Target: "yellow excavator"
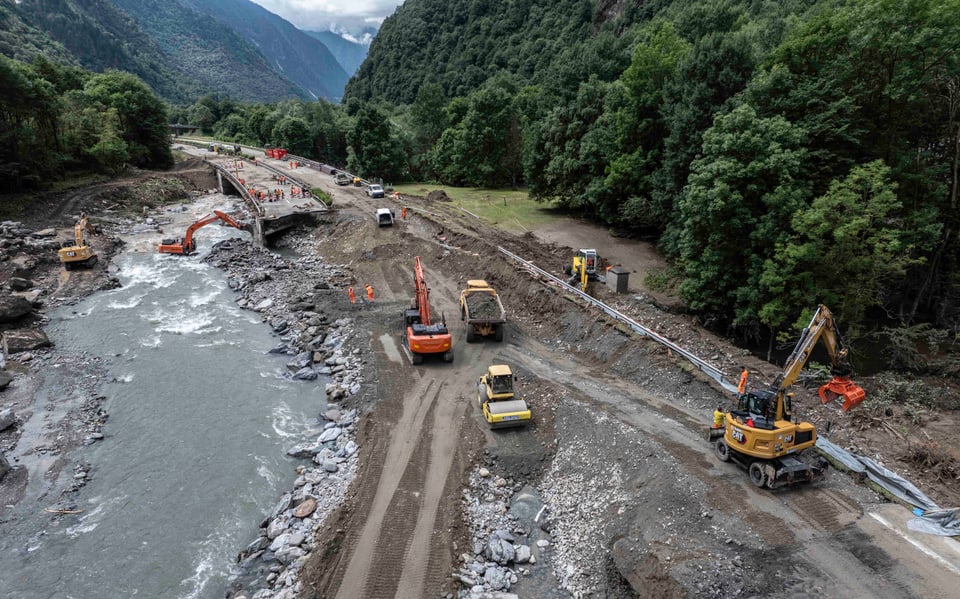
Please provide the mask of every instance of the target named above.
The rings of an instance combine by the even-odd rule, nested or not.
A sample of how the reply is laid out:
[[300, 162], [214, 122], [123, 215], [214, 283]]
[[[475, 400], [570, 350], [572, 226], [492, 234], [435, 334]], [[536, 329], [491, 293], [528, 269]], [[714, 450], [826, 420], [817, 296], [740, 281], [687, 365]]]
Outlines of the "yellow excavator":
[[812, 465], [793, 457], [816, 443], [816, 427], [809, 422], [793, 421], [793, 394], [786, 391], [796, 380], [817, 342], [822, 339], [827, 347], [834, 378], [818, 390], [822, 401], [842, 400], [844, 412], [858, 405], [866, 398], [864, 391], [850, 380], [851, 369], [847, 360], [847, 350], [839, 347], [839, 337], [832, 314], [826, 306], [820, 305], [787, 360], [782, 372], [768, 389], [751, 391], [740, 394], [737, 407], [725, 413], [722, 429], [712, 429], [707, 438], [716, 439], [715, 454], [722, 461], [733, 461], [746, 469], [755, 486], [773, 489], [794, 483], [817, 480], [825, 473], [828, 463], [821, 457]]
[[606, 280], [601, 267], [601, 260], [597, 253], [597, 249], [579, 249], [572, 261], [572, 266], [566, 269], [566, 274], [569, 275], [568, 284], [573, 285], [579, 282], [580, 290], [586, 293], [588, 287], [589, 281], [594, 280], [602, 282]]
[[58, 252], [60, 260], [63, 265], [65, 270], [71, 270], [78, 267], [87, 268], [93, 267], [98, 262], [98, 257], [87, 243], [85, 237], [85, 231], [94, 232], [94, 229], [86, 214], [81, 212], [81, 216], [74, 228], [75, 237], [72, 243], [70, 241], [64, 242]]

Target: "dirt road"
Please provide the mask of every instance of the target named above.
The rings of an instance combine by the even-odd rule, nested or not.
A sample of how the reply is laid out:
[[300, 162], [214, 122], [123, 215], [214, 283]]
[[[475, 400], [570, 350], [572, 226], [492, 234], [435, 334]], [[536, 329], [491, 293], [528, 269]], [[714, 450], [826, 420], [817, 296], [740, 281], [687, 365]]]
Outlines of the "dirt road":
[[[718, 462], [700, 434], [713, 406], [729, 398], [663, 348], [624, 332], [594, 313], [515, 270], [494, 251], [498, 244], [558, 273], [579, 245], [604, 247], [619, 261], [641, 260], [648, 248], [621, 247], [623, 240], [582, 243], [576, 239], [596, 239], [597, 232], [571, 221], [572, 233], [555, 230], [519, 237], [503, 234], [441, 202], [402, 197], [413, 212], [394, 227], [378, 228], [373, 220], [376, 208], [401, 206], [389, 198], [371, 200], [358, 188], [336, 186], [330, 176], [301, 168], [296, 176], [333, 195], [337, 209], [314, 233], [317, 252], [330, 262], [351, 265], [357, 289], [371, 283], [377, 298], [358, 312], [369, 333], [369, 369], [379, 402], [369, 407], [360, 433], [361, 467], [350, 498], [327, 525], [304, 572], [307, 597], [434, 597], [459, 591], [450, 578], [473, 547], [461, 506], [470, 469], [494, 455], [493, 470], [510, 484], [533, 483], [545, 499], [551, 543], [510, 589], [522, 597], [570, 597], [582, 592], [594, 597], [747, 596], [953, 597], [960, 570], [958, 542], [908, 531], [909, 511], [886, 501], [841, 472], [814, 486], [770, 492], [756, 489], [736, 466]], [[434, 314], [449, 315], [456, 353], [454, 364], [435, 362], [413, 367], [398, 349], [402, 311], [412, 300], [414, 255], [423, 258]], [[511, 364], [521, 373], [533, 406], [535, 424], [525, 431], [487, 431], [475, 407], [475, 378], [493, 361]], [[641, 299], [609, 296], [604, 288], [594, 292], [685, 347], [735, 373], [739, 363], [752, 359], [682, 315], [668, 313]], [[467, 344], [455, 318], [457, 293], [468, 278], [485, 278], [500, 290], [510, 320], [505, 343]], [[843, 423], [820, 407], [809, 391], [797, 390], [806, 417]], [[942, 501], [960, 496], [955, 481], [930, 487]], [[772, 380], [777, 368], [752, 360], [751, 369]], [[661, 264], [652, 259], [630, 269], [637, 273]], [[573, 242], [572, 248], [543, 243], [550, 240]]]

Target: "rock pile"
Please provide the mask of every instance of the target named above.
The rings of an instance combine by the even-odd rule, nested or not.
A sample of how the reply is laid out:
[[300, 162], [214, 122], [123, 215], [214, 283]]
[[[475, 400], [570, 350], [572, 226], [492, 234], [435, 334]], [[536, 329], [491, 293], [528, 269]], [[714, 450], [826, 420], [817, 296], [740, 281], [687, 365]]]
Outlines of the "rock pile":
[[[270, 353], [291, 356], [287, 366], [293, 379], [306, 381], [327, 380], [325, 389], [328, 402], [339, 402], [356, 395], [361, 391], [363, 360], [360, 348], [349, 349], [348, 344], [355, 336], [355, 322], [350, 318], [330, 319], [325, 312], [335, 288], [349, 283], [349, 273], [345, 266], [325, 264], [320, 258], [308, 255], [297, 259], [293, 263], [244, 241], [233, 239], [217, 243], [204, 260], [228, 272], [228, 285], [238, 293], [236, 301], [241, 308], [258, 312], [282, 341]], [[322, 526], [326, 518], [340, 503], [356, 472], [359, 448], [355, 440], [356, 410], [333, 408], [322, 415], [323, 428], [318, 437], [291, 447], [287, 452], [292, 457], [311, 460], [312, 465], [298, 467], [294, 488], [283, 496], [261, 525], [260, 536], [239, 554], [238, 559], [241, 574], [233, 595], [234, 599], [292, 599], [300, 594], [299, 571], [313, 549], [315, 532]]]
[[[504, 478], [492, 475], [486, 467], [477, 467], [470, 476], [470, 488], [462, 490], [462, 505], [470, 527], [472, 539], [472, 553], [461, 554], [461, 566], [452, 576], [464, 587], [458, 595], [461, 599], [514, 599], [518, 596], [507, 591], [518, 582], [520, 576], [528, 575], [532, 565], [537, 563], [537, 558], [532, 548], [523, 541], [531, 536], [530, 521], [524, 521], [510, 509], [515, 486]], [[540, 548], [550, 545], [548, 541], [541, 540]]]
[[[252, 599], [293, 599], [299, 595], [301, 588], [299, 577], [300, 569], [314, 547], [315, 532], [323, 525], [326, 518], [340, 503], [356, 471], [358, 446], [354, 440], [354, 432], [357, 416], [355, 409], [345, 412], [333, 409], [322, 416], [327, 421], [324, 430], [315, 441], [294, 446], [286, 452], [293, 457], [311, 458], [314, 466], [299, 466], [293, 490], [284, 494], [261, 524], [260, 536], [239, 554], [238, 559], [240, 570], [254, 581], [245, 586], [251, 589], [266, 586], [252, 593]], [[239, 592], [233, 599], [249, 596]]]

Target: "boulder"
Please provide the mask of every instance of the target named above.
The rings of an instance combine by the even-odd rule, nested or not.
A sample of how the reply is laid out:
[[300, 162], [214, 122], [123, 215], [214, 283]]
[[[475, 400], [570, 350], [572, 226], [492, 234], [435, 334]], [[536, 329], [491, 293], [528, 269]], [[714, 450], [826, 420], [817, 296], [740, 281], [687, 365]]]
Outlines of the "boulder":
[[486, 569], [483, 577], [485, 584], [489, 586], [490, 589], [496, 591], [509, 589], [510, 583], [509, 573], [503, 569], [495, 566]]
[[318, 376], [317, 372], [311, 367], [306, 367], [297, 371], [293, 376], [294, 379], [299, 380], [315, 380]]
[[0, 370], [0, 390], [4, 389], [13, 381], [13, 376], [8, 372], [4, 370]]
[[18, 277], [11, 277], [8, 284], [12, 290], [17, 291], [25, 291], [33, 287], [33, 283], [30, 279]]
[[44, 347], [49, 347], [51, 343], [43, 331], [39, 329], [16, 329], [3, 332], [2, 340], [3, 350], [8, 355], [28, 351], [32, 351]]
[[15, 424], [16, 420], [15, 413], [14, 415], [13, 410], [8, 408], [9, 409], [0, 410], [0, 432], [6, 429]]
[[2, 451], [0, 451], [0, 480], [2, 480], [10, 469], [9, 464], [4, 455]]
[[301, 519], [310, 516], [316, 510], [317, 504], [316, 500], [312, 498], [308, 498], [298, 505], [294, 512], [294, 516]]
[[30, 313], [33, 309], [33, 305], [25, 298], [7, 293], [0, 293], [0, 323], [6, 323], [15, 321]]
[[496, 533], [489, 536], [485, 554], [487, 559], [501, 565], [505, 565], [514, 560], [515, 554], [514, 546], [512, 542], [502, 538]]

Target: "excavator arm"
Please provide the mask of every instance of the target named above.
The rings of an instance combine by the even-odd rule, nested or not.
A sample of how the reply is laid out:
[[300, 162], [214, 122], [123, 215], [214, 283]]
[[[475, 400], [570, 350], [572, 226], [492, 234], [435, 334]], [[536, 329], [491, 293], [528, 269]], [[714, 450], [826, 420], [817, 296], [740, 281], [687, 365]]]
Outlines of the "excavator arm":
[[429, 289], [426, 284], [423, 268], [419, 256], [415, 257], [415, 284], [416, 302], [420, 317], [420, 322], [428, 326], [432, 324], [429, 303]]
[[852, 369], [847, 361], [847, 350], [840, 347], [836, 325], [832, 314], [826, 306], [820, 304], [810, 323], [803, 331], [796, 345], [787, 360], [783, 370], [774, 383], [776, 393], [781, 396], [797, 379], [818, 341], [822, 340], [827, 349], [831, 365], [831, 373], [835, 376], [830, 382], [820, 388], [819, 394], [823, 403], [840, 399], [843, 401], [843, 410], [846, 411], [862, 403], [866, 393], [849, 379]]
[[212, 214], [207, 215], [191, 224], [186, 231], [185, 235], [182, 239], [178, 240], [173, 239], [165, 240], [160, 244], [159, 249], [160, 253], [191, 254], [195, 248], [193, 236], [197, 230], [218, 220], [236, 228], [241, 229], [242, 227], [239, 223], [227, 214], [218, 210], [214, 210]]

